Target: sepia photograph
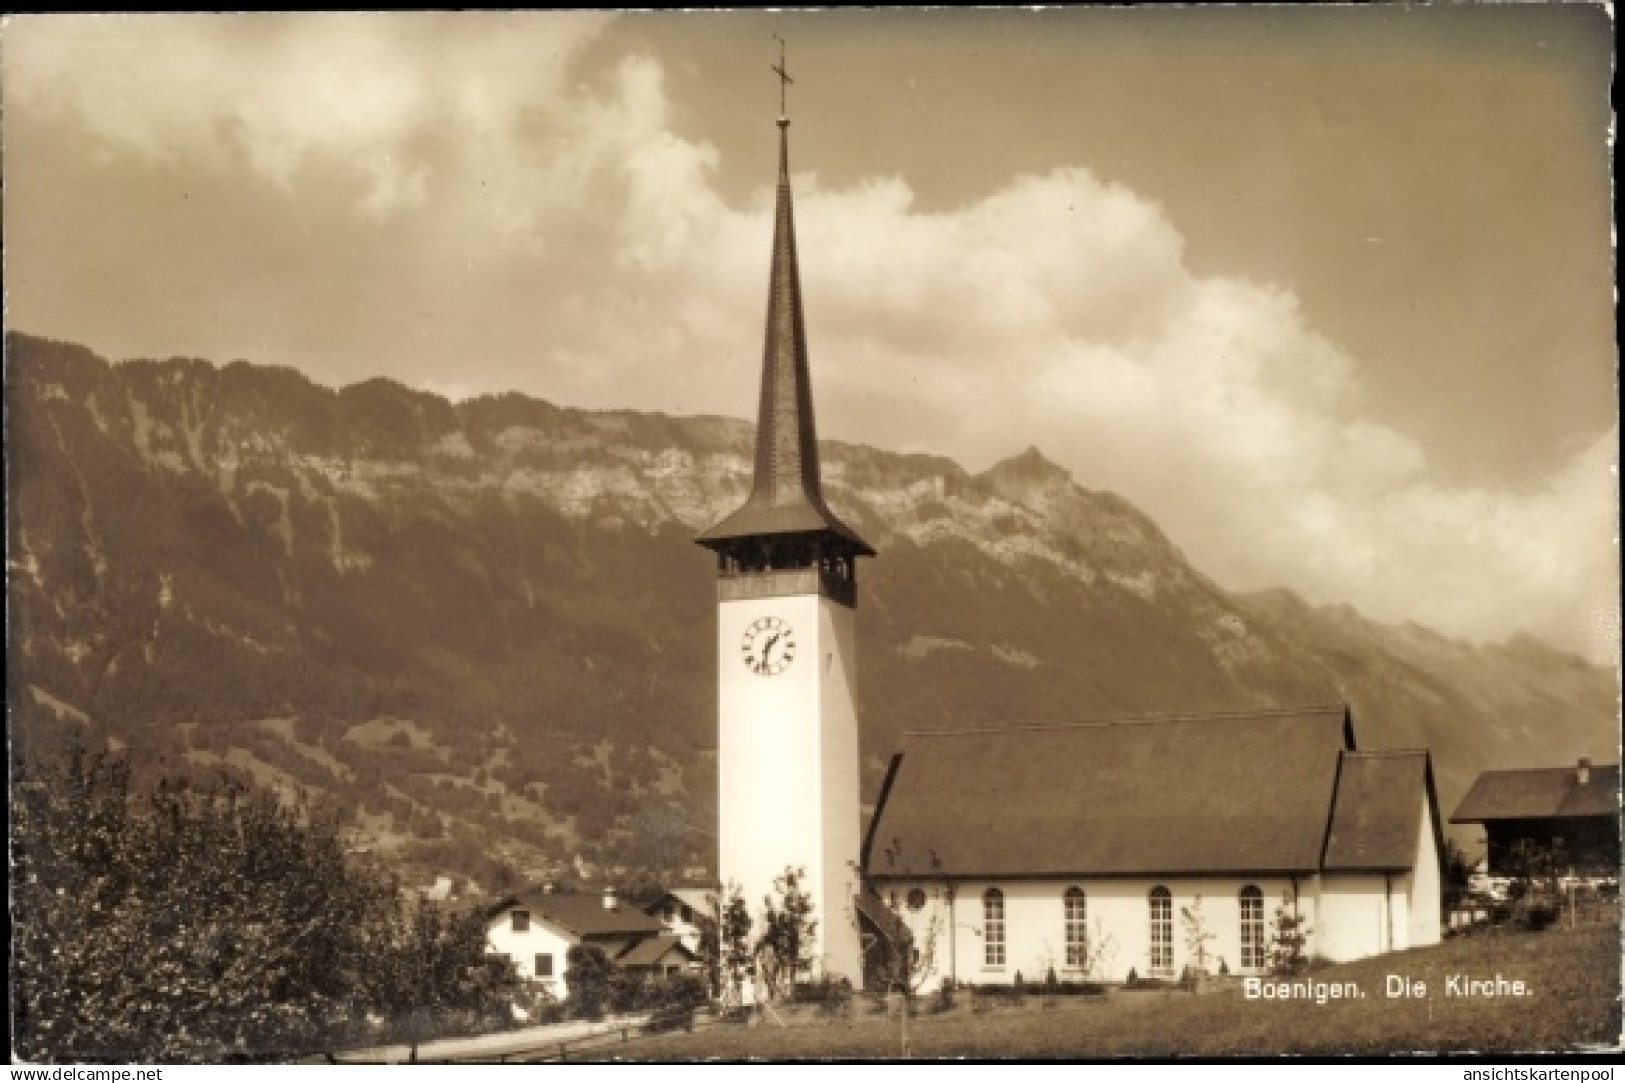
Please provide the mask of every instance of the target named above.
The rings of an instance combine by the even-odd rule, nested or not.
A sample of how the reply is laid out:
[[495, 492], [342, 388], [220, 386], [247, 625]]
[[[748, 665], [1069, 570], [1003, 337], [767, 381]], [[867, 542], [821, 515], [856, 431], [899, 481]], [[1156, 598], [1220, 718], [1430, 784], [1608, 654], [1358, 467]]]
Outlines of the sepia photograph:
[[11, 1060], [40, 1065], [279, 1065], [1236, 1060], [1618, 1054], [1621, 1050], [1620, 513], [1613, 178], [1613, 9], [1577, 4], [7, 15], [1, 23]]

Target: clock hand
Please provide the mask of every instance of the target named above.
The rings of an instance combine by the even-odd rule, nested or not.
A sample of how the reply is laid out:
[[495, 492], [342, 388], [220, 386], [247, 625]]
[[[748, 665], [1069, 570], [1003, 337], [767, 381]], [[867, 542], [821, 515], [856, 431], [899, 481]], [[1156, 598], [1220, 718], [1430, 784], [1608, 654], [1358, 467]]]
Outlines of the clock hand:
[[768, 666], [772, 648], [781, 637], [781, 633], [773, 633], [764, 643], [761, 654], [761, 659], [758, 670], [764, 673]]

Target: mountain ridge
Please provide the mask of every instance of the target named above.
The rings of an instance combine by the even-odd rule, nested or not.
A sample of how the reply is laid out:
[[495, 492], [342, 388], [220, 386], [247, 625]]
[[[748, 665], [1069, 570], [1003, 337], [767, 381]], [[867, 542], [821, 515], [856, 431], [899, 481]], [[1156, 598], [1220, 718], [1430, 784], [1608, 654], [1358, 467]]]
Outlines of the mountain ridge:
[[[753, 428], [740, 419], [572, 409], [511, 392], [453, 402], [382, 377], [332, 390], [287, 367], [191, 360], [108, 362], [82, 347], [11, 333], [6, 337], [11, 634], [7, 649], [14, 718], [39, 733], [71, 727], [123, 743], [152, 763], [238, 764], [271, 781], [333, 800], [371, 844], [425, 870], [447, 865], [460, 847], [518, 871], [589, 865], [678, 872], [706, 866], [714, 807], [714, 565], [691, 540], [748, 495]], [[826, 494], [843, 518], [881, 551], [861, 569], [859, 692], [866, 794], [903, 729], [1163, 711], [1214, 711], [1337, 701], [1352, 703], [1361, 746], [1433, 748], [1444, 815], [1478, 770], [1616, 751], [1617, 674], [1527, 638], [1476, 646], [1413, 624], [1377, 625], [1345, 606], [1312, 606], [1286, 589], [1230, 594], [1189, 564], [1156, 524], [1119, 495], [1085, 489], [1034, 447], [974, 475], [947, 458], [823, 441]]]

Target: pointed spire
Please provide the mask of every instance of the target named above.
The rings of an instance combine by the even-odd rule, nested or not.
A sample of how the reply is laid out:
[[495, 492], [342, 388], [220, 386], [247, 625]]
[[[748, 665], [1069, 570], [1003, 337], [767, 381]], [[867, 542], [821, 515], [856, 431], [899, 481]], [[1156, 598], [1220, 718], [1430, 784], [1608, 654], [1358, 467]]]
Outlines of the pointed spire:
[[[843, 547], [862, 555], [873, 555], [873, 550], [827, 508], [823, 499], [801, 298], [788, 159], [788, 117], [779, 116], [779, 169], [752, 492], [745, 505], [697, 539], [703, 546], [738, 537], [793, 533], [832, 533], [845, 540]], [[781, 65], [776, 71], [787, 81]]]
[[816, 435], [801, 300], [788, 161], [787, 135], [789, 120], [781, 115], [779, 171], [755, 458], [755, 490], [768, 504], [779, 505], [800, 501], [822, 504]]

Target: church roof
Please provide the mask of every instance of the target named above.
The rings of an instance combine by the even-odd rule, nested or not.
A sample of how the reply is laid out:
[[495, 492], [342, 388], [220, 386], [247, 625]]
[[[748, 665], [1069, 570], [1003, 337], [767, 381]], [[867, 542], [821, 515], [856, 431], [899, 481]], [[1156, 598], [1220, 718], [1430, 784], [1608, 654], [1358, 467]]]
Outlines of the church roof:
[[[1212, 873], [1309, 873], [1325, 868], [1329, 850], [1343, 868], [1409, 867], [1414, 857], [1426, 772], [1426, 753], [1386, 758], [1354, 756], [1352, 721], [1345, 707], [1331, 707], [906, 734], [890, 788], [877, 812], [866, 869], [875, 878], [1113, 876]], [[1403, 804], [1404, 812], [1363, 808], [1367, 801]], [[1350, 790], [1339, 799], [1339, 768], [1349, 770]], [[1408, 831], [1409, 851], [1399, 860], [1399, 840]]]
[[1620, 766], [1613, 764], [1589, 766], [1587, 782], [1581, 784], [1576, 766], [1496, 770], [1481, 772], [1451, 818], [1451, 823], [1478, 823], [1514, 819], [1540, 819], [1603, 816], [1616, 817], [1620, 809]]
[[1425, 751], [1347, 752], [1342, 757], [1335, 803], [1323, 864], [1325, 871], [1396, 871], [1410, 868], [1415, 861], [1425, 801], [1432, 793], [1430, 765]]
[[754, 465], [754, 489], [744, 505], [696, 538], [697, 543], [714, 548], [734, 538], [801, 533], [834, 533], [858, 555], [874, 555], [873, 549], [830, 510], [823, 499], [802, 307], [788, 165], [787, 134], [789, 119], [781, 117], [778, 187]]

